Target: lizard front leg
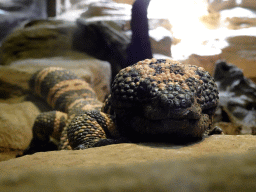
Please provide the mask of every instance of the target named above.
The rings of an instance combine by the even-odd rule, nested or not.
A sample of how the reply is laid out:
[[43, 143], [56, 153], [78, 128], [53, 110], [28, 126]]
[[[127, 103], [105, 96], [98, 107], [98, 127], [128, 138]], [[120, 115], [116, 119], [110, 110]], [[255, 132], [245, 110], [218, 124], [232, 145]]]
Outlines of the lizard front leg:
[[50, 139], [50, 137], [51, 137], [56, 140], [60, 140], [60, 135], [63, 129], [66, 124], [67, 114], [62, 112], [56, 111], [51, 111], [49, 112], [45, 112], [38, 115], [35, 121], [32, 129], [33, 135], [33, 137], [28, 147], [24, 150], [22, 155], [18, 155], [20, 156], [30, 154], [32, 154], [36, 152], [57, 150], [57, 145], [53, 143]]
[[124, 142], [126, 142], [126, 140], [119, 137], [119, 133], [118, 133], [112, 120], [110, 115], [106, 114], [102, 112], [94, 111], [89, 111], [74, 117], [68, 126], [67, 133], [68, 138], [70, 146], [75, 150], [101, 146], [119, 143]]

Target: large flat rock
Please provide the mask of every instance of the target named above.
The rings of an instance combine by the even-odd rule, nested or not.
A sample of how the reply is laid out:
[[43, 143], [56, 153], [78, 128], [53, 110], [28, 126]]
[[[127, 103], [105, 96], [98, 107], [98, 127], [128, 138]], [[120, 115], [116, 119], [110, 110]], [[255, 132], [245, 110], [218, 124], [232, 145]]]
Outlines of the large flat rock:
[[18, 151], [20, 151], [28, 146], [32, 137], [32, 128], [34, 121], [36, 117], [40, 112], [38, 108], [32, 102], [27, 101], [20, 103], [9, 104], [7, 103], [0, 103], [0, 109], [1, 107], [0, 114], [0, 161], [7, 160], [11, 158], [15, 158]]
[[212, 191], [255, 191], [256, 187], [255, 181], [256, 175], [256, 136], [233, 136], [221, 135], [208, 137], [201, 142], [186, 146], [177, 146], [157, 144], [124, 144], [114, 145], [78, 151], [61, 151], [38, 153], [11, 160], [0, 162], [0, 191], [109, 191]]
[[167, 161], [140, 163], [125, 166], [113, 165], [106, 167], [102, 165], [94, 168], [82, 167], [78, 169], [59, 169], [35, 171], [28, 171], [27, 173], [13, 174], [6, 176], [2, 175], [0, 182], [0, 189], [2, 192], [9, 191], [47, 191], [51, 192], [60, 191], [74, 192], [81, 191], [144, 191], [148, 192], [153, 191], [238, 191], [255, 191], [256, 187], [255, 179], [256, 171], [256, 153], [250, 154], [246, 153], [238, 156], [230, 155], [205, 157], [191, 160], [179, 161]]
[[6, 161], [0, 162], [0, 173], [6, 173], [17, 172], [36, 169], [45, 170], [56, 168], [65, 168], [69, 167], [73, 168], [86, 167], [96, 167], [100, 165], [105, 166], [112, 164], [119, 164], [123, 165], [135, 163], [151, 161], [168, 160], [173, 159], [171, 160], [191, 159], [208, 155], [227, 154], [237, 154], [249, 151], [256, 151], [256, 136], [248, 135], [239, 135], [235, 136], [227, 135], [216, 135], [204, 139], [204, 140], [193, 144], [184, 146], [161, 144], [123, 144], [104, 146], [105, 147], [92, 148], [84, 150], [69, 150], [46, 152], [42, 152]]

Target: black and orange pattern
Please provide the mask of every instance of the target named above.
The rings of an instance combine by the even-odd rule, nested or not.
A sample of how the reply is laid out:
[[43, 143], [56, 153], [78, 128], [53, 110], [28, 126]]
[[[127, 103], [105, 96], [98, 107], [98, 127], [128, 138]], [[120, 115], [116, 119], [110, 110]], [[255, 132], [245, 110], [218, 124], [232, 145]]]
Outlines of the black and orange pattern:
[[168, 60], [147, 59], [121, 70], [114, 79], [112, 86], [111, 93], [107, 98], [104, 104], [97, 100], [95, 93], [89, 84], [69, 71], [62, 68], [52, 67], [46, 68], [34, 74], [29, 83], [32, 90], [39, 96], [46, 100], [51, 107], [57, 111], [40, 114], [35, 122], [33, 130], [33, 139], [29, 147], [23, 154], [27, 154], [36, 151], [36, 145], [40, 144], [39, 150], [50, 144], [44, 144], [50, 141], [50, 136], [59, 142], [59, 149], [82, 149], [127, 141], [137, 142], [144, 141], [166, 141], [171, 142], [175, 140], [182, 141], [186, 141], [192, 138], [198, 138], [218, 130], [212, 127], [212, 121], [218, 102], [218, 90], [213, 78], [203, 68], [191, 65], [182, 64], [178, 61]]
[[120, 134], [132, 139], [132, 141], [150, 141], [154, 140], [161, 141], [171, 141], [175, 140], [182, 141], [186, 141], [192, 138], [200, 138], [212, 131], [212, 120], [219, 100], [217, 87], [213, 79], [208, 72], [201, 67], [191, 65], [183, 64], [177, 61], [169, 59], [153, 59], [144, 60], [121, 70], [114, 79], [112, 86], [111, 95], [107, 101], [115, 115], [115, 122]]
[[[39, 71], [32, 76], [29, 83], [31, 90], [38, 96], [44, 99], [56, 111], [46, 112], [39, 115], [35, 121], [33, 128], [33, 139], [29, 147], [24, 152], [24, 154], [29, 154], [38, 151], [51, 150], [53, 145], [49, 144], [53, 140], [58, 142], [58, 149], [68, 149], [77, 148], [78, 145], [84, 148], [89, 148], [102, 139], [106, 138], [105, 132], [109, 133], [108, 128], [113, 130], [114, 124], [110, 116], [104, 113], [100, 112], [102, 106], [101, 102], [97, 100], [96, 94], [89, 84], [66, 69], [55, 67], [50, 67]], [[78, 119], [82, 116], [83, 120], [83, 124], [77, 126], [75, 125], [80, 122], [72, 123], [72, 119]], [[82, 143], [69, 141], [73, 141], [72, 138]], [[71, 135], [68, 141], [68, 133]], [[70, 124], [75, 127], [70, 128]], [[74, 131], [68, 132], [69, 129]]]

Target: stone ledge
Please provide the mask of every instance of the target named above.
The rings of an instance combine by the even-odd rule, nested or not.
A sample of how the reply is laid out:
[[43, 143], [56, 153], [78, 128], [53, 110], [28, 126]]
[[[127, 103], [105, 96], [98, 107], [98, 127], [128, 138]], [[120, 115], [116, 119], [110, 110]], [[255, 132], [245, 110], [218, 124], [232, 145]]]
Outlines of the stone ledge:
[[21, 171], [29, 170], [38, 168], [42, 170], [47, 169], [73, 167], [71, 168], [88, 167], [96, 167], [100, 165], [105, 166], [112, 164], [126, 165], [128, 164], [144, 162], [150, 161], [191, 159], [209, 155], [226, 154], [237, 154], [249, 151], [256, 151], [256, 136], [250, 135], [213, 135], [200, 142], [185, 146], [177, 145], [153, 143], [143, 144], [128, 144], [126, 143], [95, 148], [91, 148], [84, 150], [71, 150], [73, 151], [66, 150], [60, 151], [42, 152], [2, 162], [0, 162], [0, 169], [1, 173]]
[[[40, 169], [34, 170], [29, 167], [25, 170], [8, 171], [8, 167], [5, 166], [5, 173], [2, 172], [5, 162], [0, 163], [1, 167], [0, 186], [0, 191], [70, 191], [137, 191], [213, 191], [254, 191], [256, 187], [255, 181], [256, 169], [256, 151], [248, 153], [244, 153], [237, 155], [223, 154], [213, 155], [193, 159], [149, 161], [141, 163], [133, 162], [129, 165], [113, 163], [107, 166], [102, 164], [97, 164], [93, 167], [82, 166], [78, 167], [75, 165], [70, 167], [64, 166], [60, 168], [42, 167]], [[9, 161], [10, 164], [15, 164], [15, 161], [19, 161], [23, 158], [18, 159]], [[80, 156], [84, 159], [84, 164], [86, 164], [85, 158], [89, 157], [85, 154]], [[57, 165], [58, 160], [51, 162]], [[40, 160], [38, 153], [37, 156], [36, 160]], [[27, 156], [22, 159], [28, 159]], [[47, 164], [46, 161], [41, 163]]]

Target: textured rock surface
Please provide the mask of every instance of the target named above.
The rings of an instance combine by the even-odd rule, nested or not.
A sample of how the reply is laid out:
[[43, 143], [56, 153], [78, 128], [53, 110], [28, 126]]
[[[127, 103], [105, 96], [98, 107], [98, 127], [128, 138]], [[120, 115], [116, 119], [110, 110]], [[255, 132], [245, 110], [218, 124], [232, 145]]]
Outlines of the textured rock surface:
[[228, 154], [226, 153], [237, 154], [249, 151], [256, 151], [256, 136], [248, 135], [247, 136], [243, 135], [234, 136], [230, 135], [220, 135], [218, 136], [212, 136], [203, 140], [203, 141], [186, 146], [151, 143], [146, 144], [120, 144], [88, 149], [84, 150], [62, 151], [42, 152], [31, 155], [24, 156], [20, 158], [14, 159], [0, 163], [0, 171], [10, 172], [19, 170], [36, 169], [38, 168], [43, 169], [66, 167], [70, 167], [74, 168], [76, 167], [105, 165], [114, 163], [123, 165], [132, 163], [145, 162], [150, 160], [155, 161], [162, 160], [177, 159], [191, 159], [207, 155]]
[[31, 129], [33, 124], [36, 117], [40, 112], [38, 108], [31, 102], [21, 102], [23, 103], [10, 104], [4, 103], [0, 103], [0, 146], [0, 162], [7, 159], [14, 158], [16, 153], [20, 150], [26, 148], [32, 138], [32, 134]]
[[4, 39], [2, 43], [1, 52], [0, 56], [2, 65], [8, 65], [12, 62], [18, 60], [29, 58], [39, 58], [46, 57], [63, 56], [66, 52], [71, 50], [72, 46], [72, 33], [76, 26], [74, 23], [65, 21], [43, 20], [32, 20], [24, 23], [15, 30]]
[[[170, 46], [172, 42], [172, 35], [170, 31], [163, 27], [158, 27], [149, 31], [151, 47], [152, 48], [152, 52], [156, 54], [158, 53], [167, 56], [171, 56], [171, 51]], [[160, 34], [162, 35], [159, 35]]]
[[135, 0], [112, 0], [115, 2], [120, 3], [133, 4]]
[[231, 135], [237, 135], [241, 134], [242, 127], [240, 124], [240, 126], [230, 122], [217, 122], [219, 123], [215, 123], [214, 126], [216, 126], [220, 127], [223, 131], [224, 134]]
[[[211, 11], [218, 11], [226, 9], [230, 9], [238, 6], [238, 5], [241, 7], [255, 9], [256, 7], [256, 3], [254, 1], [248, 0], [244, 0], [238, 1], [234, 0], [212, 0], [214, 1], [210, 1], [208, 7]], [[238, 3], [239, 1], [239, 4]]]
[[140, 191], [167, 191], [174, 190], [193, 191], [197, 190], [204, 191], [254, 191], [256, 186], [255, 184], [256, 168], [256, 150], [255, 146], [256, 140], [256, 136], [211, 136], [203, 141], [190, 146], [186, 146], [150, 145], [124, 144], [114, 145], [78, 151], [61, 151], [40, 153], [6, 161], [0, 163], [0, 169], [1, 173], [0, 186], [0, 191], [26, 191], [33, 190], [62, 191], [76, 191], [80, 190], [95, 191], [123, 191], [127, 190]]
[[82, 167], [78, 169], [59, 169], [30, 171], [26, 173], [19, 173], [2, 175], [0, 189], [2, 191], [63, 191], [181, 191], [255, 191], [255, 179], [256, 169], [255, 164], [256, 156], [254, 152], [253, 154], [245, 154], [237, 156], [229, 155], [203, 158], [177, 162], [178, 161], [166, 161], [141, 163], [134, 165], [122, 166], [118, 165], [104, 166], [100, 166], [93, 168]]

